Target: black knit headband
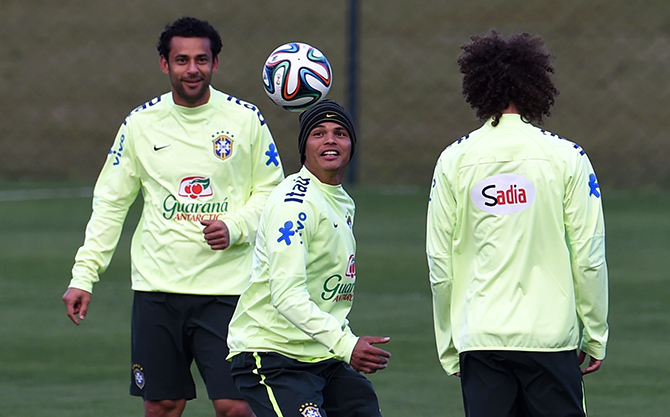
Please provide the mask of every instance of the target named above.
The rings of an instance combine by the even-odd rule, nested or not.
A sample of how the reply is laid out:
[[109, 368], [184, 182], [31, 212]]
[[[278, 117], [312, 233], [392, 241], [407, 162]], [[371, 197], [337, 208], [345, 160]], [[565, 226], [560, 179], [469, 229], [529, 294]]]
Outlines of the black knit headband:
[[301, 163], [304, 163], [306, 142], [310, 132], [316, 125], [326, 122], [333, 122], [339, 124], [347, 130], [351, 139], [351, 157], [353, 157], [356, 140], [356, 135], [352, 119], [348, 112], [340, 105], [334, 101], [329, 99], [325, 99], [313, 107], [301, 113], [299, 117], [300, 125], [300, 129], [298, 137], [298, 147], [301, 157]]

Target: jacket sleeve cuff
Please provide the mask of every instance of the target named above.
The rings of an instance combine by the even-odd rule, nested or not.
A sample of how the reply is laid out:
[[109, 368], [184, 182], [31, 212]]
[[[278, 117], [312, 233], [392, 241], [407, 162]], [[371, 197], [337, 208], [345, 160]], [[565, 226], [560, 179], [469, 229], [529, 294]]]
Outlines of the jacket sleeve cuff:
[[350, 363], [353, 351], [358, 341], [358, 337], [352, 334], [348, 334], [338, 341], [335, 346], [331, 349], [338, 359], [342, 360], [347, 363]]
[[228, 229], [229, 235], [229, 242], [230, 240], [229, 246], [235, 245], [240, 239], [241, 235], [241, 231], [236, 222], [232, 217], [227, 217], [223, 221]]
[[442, 358], [440, 362], [443, 368], [448, 375], [454, 375], [459, 372], [460, 372], [460, 367], [459, 358], [457, 357], [453, 358], [449, 357], [451, 358]]
[[93, 283], [87, 280], [80, 279], [76, 278], [73, 278], [68, 286], [68, 288], [75, 288], [83, 290], [92, 293], [93, 285]]

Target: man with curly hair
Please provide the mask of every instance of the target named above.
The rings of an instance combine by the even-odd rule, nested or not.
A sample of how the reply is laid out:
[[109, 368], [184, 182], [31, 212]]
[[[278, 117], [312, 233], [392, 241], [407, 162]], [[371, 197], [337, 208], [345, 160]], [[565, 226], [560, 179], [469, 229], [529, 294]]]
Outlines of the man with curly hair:
[[[599, 184], [591, 164], [581, 146], [531, 124], [541, 124], [550, 111], [558, 92], [551, 79], [553, 57], [540, 37], [523, 33], [504, 38], [494, 30], [463, 45], [458, 64], [463, 75], [463, 95], [485, 125], [449, 145], [441, 154], [434, 171], [427, 220], [427, 248], [437, 348], [441, 363], [447, 374], [460, 376], [466, 416], [585, 416], [582, 375], [599, 370], [605, 355], [608, 332], [608, 292], [604, 224]], [[580, 364], [589, 356], [588, 364], [580, 371]]]

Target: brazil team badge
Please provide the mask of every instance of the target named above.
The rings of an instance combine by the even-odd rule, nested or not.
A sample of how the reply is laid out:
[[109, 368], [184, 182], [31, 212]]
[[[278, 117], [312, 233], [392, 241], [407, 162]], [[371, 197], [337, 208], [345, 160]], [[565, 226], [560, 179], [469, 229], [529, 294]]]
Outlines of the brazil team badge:
[[145, 380], [144, 376], [143, 369], [140, 365], [136, 364], [134, 364], [132, 368], [132, 372], [134, 377], [135, 384], [136, 384], [138, 388], [143, 389], [145, 385]]
[[231, 156], [233, 152], [233, 139], [225, 135], [220, 135], [213, 140], [213, 147], [214, 155], [220, 159], [225, 160]]
[[321, 417], [321, 415], [319, 411], [318, 405], [310, 402], [311, 403], [306, 403], [302, 405], [299, 409], [300, 414], [305, 417]]

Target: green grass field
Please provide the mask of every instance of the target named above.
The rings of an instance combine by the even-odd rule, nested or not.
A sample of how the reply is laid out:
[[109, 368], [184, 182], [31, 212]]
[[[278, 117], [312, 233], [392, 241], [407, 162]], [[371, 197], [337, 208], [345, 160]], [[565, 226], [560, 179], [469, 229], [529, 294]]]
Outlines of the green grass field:
[[[128, 253], [130, 232], [138, 216], [139, 203], [133, 207], [113, 263], [96, 287], [89, 315], [80, 328], [67, 319], [61, 298], [68, 282], [74, 254], [83, 240], [84, 228], [90, 214], [90, 198], [63, 198], [7, 201], [8, 190], [28, 187], [41, 189], [45, 184], [0, 184], [0, 407], [0, 417], [45, 416], [95, 417], [141, 415], [141, 401], [127, 395], [129, 372], [129, 323], [131, 300]], [[370, 377], [375, 385], [386, 417], [414, 416], [462, 416], [459, 381], [447, 377], [438, 366], [433, 339], [431, 309], [424, 246], [424, 232], [427, 189], [358, 188], [350, 190], [359, 207], [355, 227], [358, 244], [357, 265], [359, 280], [351, 323], [356, 333], [392, 336], [388, 348], [394, 356], [388, 369]], [[667, 257], [670, 252], [670, 193], [604, 192], [611, 295], [611, 342], [602, 371], [585, 377], [589, 416], [667, 416], [670, 409], [670, 329], [668, 267]], [[184, 416], [213, 416], [209, 401], [201, 397], [189, 403]], [[68, 188], [73, 184], [57, 184]]]

